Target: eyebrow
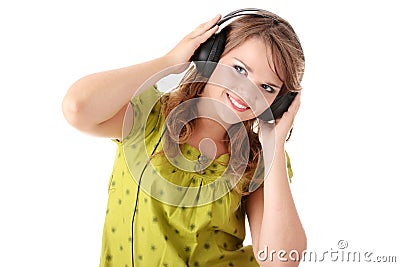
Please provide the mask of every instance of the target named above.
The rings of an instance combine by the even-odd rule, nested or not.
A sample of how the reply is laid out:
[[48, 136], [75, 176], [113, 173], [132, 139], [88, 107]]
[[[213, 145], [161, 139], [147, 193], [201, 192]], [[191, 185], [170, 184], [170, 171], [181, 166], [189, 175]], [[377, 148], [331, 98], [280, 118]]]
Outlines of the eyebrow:
[[[253, 69], [241, 60], [235, 57], [232, 57], [244, 65], [246, 68], [247, 69], [251, 72], [253, 72]], [[272, 83], [265, 83], [268, 85], [274, 87], [278, 89], [281, 89], [281, 87], [276, 85]]]

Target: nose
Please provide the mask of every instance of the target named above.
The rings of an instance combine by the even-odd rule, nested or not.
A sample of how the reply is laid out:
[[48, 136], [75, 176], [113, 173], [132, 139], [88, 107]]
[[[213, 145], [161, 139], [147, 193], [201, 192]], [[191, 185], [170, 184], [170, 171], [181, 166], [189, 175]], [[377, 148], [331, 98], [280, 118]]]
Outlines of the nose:
[[265, 102], [265, 98], [261, 90], [257, 86], [254, 82], [254, 81], [247, 77], [242, 79], [237, 79], [235, 85], [228, 89], [231, 91], [236, 95], [246, 102], [246, 103], [250, 108], [253, 112], [256, 112], [258, 108], [259, 108], [265, 105], [260, 104]]
[[244, 78], [235, 80], [235, 84], [231, 90], [233, 91], [245, 100], [252, 101], [252, 100], [256, 100], [260, 97], [259, 93], [260, 93], [257, 87], [251, 80], [246, 77]]
[[255, 81], [254, 81], [249, 77], [239, 73], [233, 68], [230, 66], [218, 63], [213, 73], [210, 77], [208, 82], [225, 88], [233, 93], [242, 99], [251, 109], [256, 110], [256, 104], [259, 99], [264, 99], [260, 89], [256, 85]]

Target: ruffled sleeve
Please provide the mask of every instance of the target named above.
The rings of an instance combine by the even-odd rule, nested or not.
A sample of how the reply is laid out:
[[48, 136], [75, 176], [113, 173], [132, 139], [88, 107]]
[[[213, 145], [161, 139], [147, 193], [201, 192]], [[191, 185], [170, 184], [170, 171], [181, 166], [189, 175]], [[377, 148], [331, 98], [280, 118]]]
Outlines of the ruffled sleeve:
[[121, 140], [113, 139], [114, 142], [121, 143], [125, 143], [129, 140], [131, 141], [140, 137], [143, 139], [156, 128], [160, 119], [161, 113], [161, 106], [160, 101], [162, 94], [155, 85], [147, 89], [139, 94], [135, 96], [130, 100], [130, 104], [133, 110], [133, 126], [129, 131], [128, 135]]

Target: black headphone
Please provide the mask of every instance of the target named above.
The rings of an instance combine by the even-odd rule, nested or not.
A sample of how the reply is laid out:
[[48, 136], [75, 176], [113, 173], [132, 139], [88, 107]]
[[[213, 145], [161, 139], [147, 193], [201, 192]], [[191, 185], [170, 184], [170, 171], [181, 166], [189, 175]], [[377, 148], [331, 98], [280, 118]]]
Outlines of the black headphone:
[[[226, 41], [226, 31], [222, 30], [213, 35], [197, 48], [190, 60], [194, 62], [196, 66], [197, 72], [201, 74], [204, 78], [209, 78], [213, 72], [224, 50]], [[268, 109], [258, 117], [258, 118], [268, 122], [273, 122], [282, 116], [288, 109], [293, 100], [297, 94], [297, 92], [291, 92], [277, 97]], [[266, 12], [265, 10], [254, 8], [238, 9], [230, 13], [221, 18], [221, 20], [215, 25], [221, 26], [222, 24], [235, 17], [248, 15], [272, 19], [276, 23], [282, 23], [276, 18], [265, 14], [255, 13], [256, 12]]]

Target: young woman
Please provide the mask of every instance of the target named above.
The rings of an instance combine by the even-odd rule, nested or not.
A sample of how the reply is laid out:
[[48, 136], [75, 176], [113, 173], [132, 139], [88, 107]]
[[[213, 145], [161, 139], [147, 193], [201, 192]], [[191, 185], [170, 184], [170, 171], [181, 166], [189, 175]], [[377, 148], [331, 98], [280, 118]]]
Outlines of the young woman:
[[[287, 21], [270, 12], [260, 10], [255, 13], [238, 16], [222, 29], [226, 34], [226, 45], [214, 73], [206, 79], [192, 64], [177, 89], [167, 93], [161, 93], [154, 84], [166, 70], [175, 71], [182, 69], [180, 64], [189, 62], [196, 49], [219, 30], [220, 15], [202, 24], [184, 38], [167, 54], [151, 61], [113, 70], [93, 74], [82, 78], [73, 84], [63, 100], [63, 111], [68, 122], [75, 127], [87, 133], [113, 139], [117, 145], [115, 162], [109, 185], [109, 199], [104, 227], [101, 266], [297, 266], [300, 262], [293, 260], [296, 251], [299, 255], [306, 247], [306, 236], [297, 213], [289, 186], [290, 166], [284, 146], [300, 104], [300, 93], [296, 96], [289, 108], [274, 125], [256, 118], [267, 109], [277, 96], [299, 90], [304, 68], [303, 51], [294, 31]], [[246, 214], [251, 231], [252, 245], [243, 247]]]

